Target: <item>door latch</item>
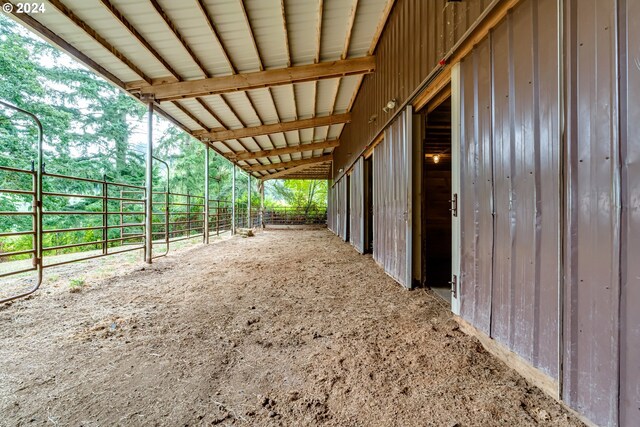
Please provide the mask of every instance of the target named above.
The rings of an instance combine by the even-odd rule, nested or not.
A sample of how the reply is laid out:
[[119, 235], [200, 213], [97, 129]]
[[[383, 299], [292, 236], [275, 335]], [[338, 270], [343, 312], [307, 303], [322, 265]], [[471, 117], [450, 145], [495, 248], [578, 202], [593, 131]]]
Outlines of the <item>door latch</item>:
[[453, 216], [456, 217], [458, 216], [458, 196], [456, 192], [455, 194], [454, 192], [453, 197], [450, 201], [449, 199], [449, 203], [451, 203], [451, 208], [450, 206], [449, 211], [451, 211]]
[[451, 291], [453, 298], [457, 298], [457, 275], [454, 274], [452, 277], [452, 280], [448, 282], [451, 286]]

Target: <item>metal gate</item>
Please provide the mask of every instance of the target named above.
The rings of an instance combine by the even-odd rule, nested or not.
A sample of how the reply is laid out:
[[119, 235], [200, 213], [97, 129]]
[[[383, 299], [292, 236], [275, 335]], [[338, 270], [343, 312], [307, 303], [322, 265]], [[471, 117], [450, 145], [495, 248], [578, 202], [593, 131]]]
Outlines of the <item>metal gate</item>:
[[[0, 105], [26, 115], [34, 121], [38, 129], [37, 158], [28, 170], [0, 165], [0, 196], [8, 200], [13, 209], [0, 212], [0, 279], [18, 275], [19, 281], [10, 285], [3, 283], [0, 287], [0, 304], [30, 295], [41, 286], [44, 269], [121, 253], [142, 250], [146, 259], [146, 222], [145, 201], [148, 193], [144, 186], [111, 181], [105, 176], [101, 179], [69, 176], [45, 171], [42, 155], [43, 136], [41, 123], [36, 116], [22, 109], [0, 101]], [[164, 190], [152, 193], [151, 232], [154, 245], [165, 245], [164, 251], [150, 257], [157, 258], [168, 254], [170, 243], [200, 237], [207, 243], [207, 235], [218, 235], [231, 231], [232, 215], [231, 201], [210, 199], [206, 200], [204, 196], [170, 192], [170, 166], [163, 160], [153, 157], [167, 168], [167, 185]], [[19, 250], [2, 251], [6, 242], [30, 236], [29, 242], [20, 242], [22, 246]], [[23, 279], [22, 275], [35, 271], [35, 278]], [[69, 227], [61, 227], [65, 222]]]

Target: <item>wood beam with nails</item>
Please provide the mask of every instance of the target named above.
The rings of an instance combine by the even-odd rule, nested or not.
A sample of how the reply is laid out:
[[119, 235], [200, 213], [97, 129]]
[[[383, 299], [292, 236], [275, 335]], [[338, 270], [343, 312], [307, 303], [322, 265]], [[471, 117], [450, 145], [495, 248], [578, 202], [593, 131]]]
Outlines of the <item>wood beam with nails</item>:
[[268, 150], [264, 150], [252, 152], [245, 152], [229, 156], [237, 161], [243, 160], [256, 159], [302, 152], [307, 151], [312, 151], [322, 149], [333, 148], [339, 146], [340, 142], [338, 139], [307, 144], [302, 144]]
[[335, 115], [318, 117], [287, 122], [283, 122], [272, 124], [252, 127], [221, 131], [199, 132], [193, 132], [198, 138], [206, 137], [213, 141], [253, 137], [254, 136], [265, 135], [323, 126], [327, 126], [336, 124], [347, 123], [351, 121], [351, 115], [349, 113]]

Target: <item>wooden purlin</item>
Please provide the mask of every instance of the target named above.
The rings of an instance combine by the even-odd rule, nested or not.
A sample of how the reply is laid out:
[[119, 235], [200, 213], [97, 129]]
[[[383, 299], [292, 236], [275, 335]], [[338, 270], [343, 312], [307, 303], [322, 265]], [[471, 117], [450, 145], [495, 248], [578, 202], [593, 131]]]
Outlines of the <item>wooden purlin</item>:
[[61, 2], [58, 0], [50, 0], [49, 2], [61, 13], [65, 16], [97, 42], [127, 66], [147, 83], [151, 84], [152, 82], [151, 78], [144, 73], [141, 69], [97, 32], [88, 24], [75, 14]]
[[[297, 178], [299, 179], [327, 179], [330, 168], [327, 168], [325, 173], [320, 172], [316, 173], [314, 172], [306, 173], [309, 169], [313, 169], [316, 165], [300, 165], [271, 174], [262, 177], [262, 181], [265, 181], [273, 179], [279, 179], [285, 177], [289, 178], [295, 176], [302, 177], [304, 176], [306, 178]], [[314, 178], [314, 176], [318, 177], [319, 178]]]
[[332, 154], [326, 155], [304, 159], [280, 163], [263, 165], [258, 165], [252, 166], [246, 169], [253, 172], [264, 171], [279, 169], [284, 168], [288, 168], [305, 165], [309, 165], [319, 163], [328, 162], [332, 161]]
[[231, 130], [203, 132], [196, 132], [195, 135], [201, 138], [205, 137], [211, 140], [226, 140], [278, 133], [286, 132], [300, 129], [304, 129], [335, 124], [348, 123], [351, 119], [350, 113], [345, 113], [336, 115], [319, 117], [294, 121], [277, 123], [273, 124]]
[[313, 150], [332, 148], [339, 146], [340, 141], [336, 139], [337, 140], [330, 140], [321, 142], [306, 144], [301, 144], [293, 146], [289, 146], [270, 150], [264, 150], [253, 152], [249, 152], [239, 153], [231, 157], [237, 161], [270, 157], [307, 151], [315, 151]]
[[180, 76], [173, 68], [151, 45], [135, 28], [114, 5], [107, 0], [100, 0], [102, 3], [112, 15], [112, 16], [122, 24], [138, 42], [142, 44], [164, 67], [172, 76], [179, 80], [181, 80]]

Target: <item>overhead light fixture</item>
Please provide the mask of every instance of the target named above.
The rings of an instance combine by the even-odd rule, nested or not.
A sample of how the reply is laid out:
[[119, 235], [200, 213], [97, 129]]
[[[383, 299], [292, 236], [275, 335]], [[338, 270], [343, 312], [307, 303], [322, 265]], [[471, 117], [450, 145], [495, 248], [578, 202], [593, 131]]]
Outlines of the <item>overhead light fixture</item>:
[[387, 102], [386, 106], [383, 109], [384, 112], [387, 113], [396, 107], [396, 100], [395, 98]]
[[343, 168], [340, 168], [339, 171], [339, 173], [342, 173], [343, 172]]
[[440, 156], [436, 154], [436, 155], [433, 156], [433, 161], [435, 164], [439, 163], [440, 159]]

